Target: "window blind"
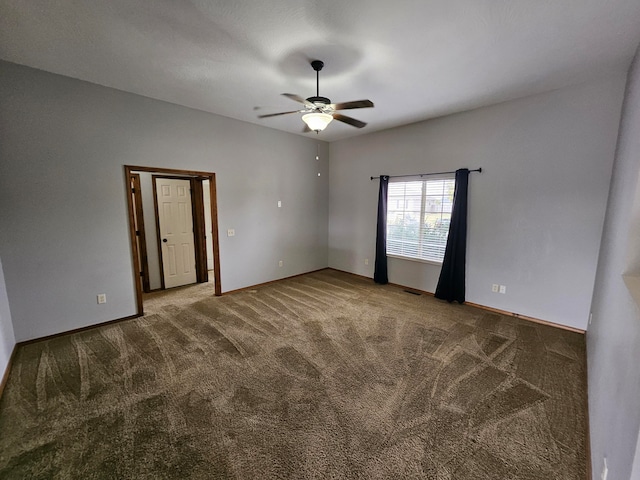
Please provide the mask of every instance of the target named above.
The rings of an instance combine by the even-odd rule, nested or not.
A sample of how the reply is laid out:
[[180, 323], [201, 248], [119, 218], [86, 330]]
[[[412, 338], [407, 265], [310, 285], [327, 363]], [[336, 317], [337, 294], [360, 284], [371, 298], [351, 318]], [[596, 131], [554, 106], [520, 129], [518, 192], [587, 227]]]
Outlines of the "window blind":
[[387, 199], [387, 254], [414, 259], [441, 263], [444, 257], [453, 203], [453, 196], [455, 185], [455, 179], [451, 177], [444, 178], [440, 177], [434, 179], [403, 181], [390, 181]]

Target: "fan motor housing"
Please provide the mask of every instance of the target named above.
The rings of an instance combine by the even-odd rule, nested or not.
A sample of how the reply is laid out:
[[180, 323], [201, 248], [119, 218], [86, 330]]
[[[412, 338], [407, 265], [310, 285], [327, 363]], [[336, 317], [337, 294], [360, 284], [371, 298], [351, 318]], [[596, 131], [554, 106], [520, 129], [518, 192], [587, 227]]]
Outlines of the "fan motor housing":
[[331, 102], [329, 98], [318, 96], [313, 96], [306, 99], [306, 100], [314, 104], [320, 104], [329, 105]]

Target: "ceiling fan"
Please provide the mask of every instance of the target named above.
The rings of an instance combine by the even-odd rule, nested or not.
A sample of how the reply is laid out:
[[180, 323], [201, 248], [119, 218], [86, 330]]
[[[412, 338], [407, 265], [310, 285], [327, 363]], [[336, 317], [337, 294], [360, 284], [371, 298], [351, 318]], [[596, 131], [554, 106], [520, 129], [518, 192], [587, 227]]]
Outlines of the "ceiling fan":
[[329, 123], [334, 119], [353, 126], [357, 128], [363, 128], [366, 123], [356, 119], [336, 112], [340, 110], [374, 107], [374, 103], [369, 100], [361, 100], [332, 104], [329, 98], [319, 96], [319, 73], [325, 63], [317, 59], [310, 62], [312, 67], [316, 71], [317, 83], [316, 95], [305, 99], [296, 94], [284, 93], [282, 95], [304, 105], [304, 109], [263, 115], [259, 115], [258, 118], [265, 118], [295, 113], [303, 113], [302, 120], [306, 123], [305, 131], [314, 131], [318, 133], [326, 128]]

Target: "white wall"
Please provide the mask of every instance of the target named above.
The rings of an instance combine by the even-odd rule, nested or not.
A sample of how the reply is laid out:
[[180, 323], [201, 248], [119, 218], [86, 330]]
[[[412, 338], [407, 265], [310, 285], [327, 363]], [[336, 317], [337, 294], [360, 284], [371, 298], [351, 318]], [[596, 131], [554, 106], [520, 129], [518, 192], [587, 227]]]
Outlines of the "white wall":
[[640, 480], [640, 436], [639, 438], [636, 445], [634, 460], [633, 467], [631, 475], [630, 480]]
[[[624, 83], [624, 72], [602, 80], [416, 124], [332, 143], [330, 147], [330, 192], [329, 263], [331, 267], [367, 276], [373, 276], [378, 181], [370, 181], [370, 176], [424, 173], [483, 167], [483, 173], [470, 176], [467, 272], [467, 301], [586, 330], [617, 133]], [[389, 258], [389, 282], [434, 292], [439, 274], [439, 266]], [[490, 292], [492, 283], [507, 285], [507, 293], [503, 295]]]
[[[593, 479], [599, 479], [603, 464], [603, 457], [607, 457], [610, 479], [629, 480], [632, 470], [640, 422], [640, 311], [624, 282], [622, 273], [640, 275], [640, 271], [628, 247], [639, 248], [637, 236], [640, 220], [635, 213], [640, 207], [640, 53], [638, 53], [630, 70], [620, 126], [620, 134], [612, 180], [592, 305], [593, 319], [587, 333], [589, 401]], [[640, 458], [636, 458], [636, 469], [640, 469]]]
[[8, 366], [13, 349], [16, 343], [14, 333], [11, 315], [1, 260], [0, 261], [0, 380], [2, 379]]
[[[16, 339], [23, 341], [135, 314], [134, 283], [128, 232], [124, 164], [208, 171], [217, 173], [222, 289], [226, 291], [327, 267], [328, 183], [328, 146], [315, 138], [294, 135], [3, 62], [0, 67], [0, 249]], [[97, 305], [96, 294], [106, 293], [107, 304]], [[235, 228], [236, 237], [224, 236], [227, 228]], [[321, 160], [314, 159], [320, 142]], [[284, 207], [277, 209], [277, 200], [282, 200]]]

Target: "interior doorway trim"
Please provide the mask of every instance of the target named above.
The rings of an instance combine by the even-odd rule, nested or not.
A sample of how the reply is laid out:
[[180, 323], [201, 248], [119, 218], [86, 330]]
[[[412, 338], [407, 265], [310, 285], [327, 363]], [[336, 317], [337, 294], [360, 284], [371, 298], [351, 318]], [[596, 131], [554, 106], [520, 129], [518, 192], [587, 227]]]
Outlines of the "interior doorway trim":
[[140, 278], [142, 282], [142, 288], [145, 293], [150, 292], [149, 277], [149, 272], [147, 256], [146, 236], [141, 193], [141, 183], [139, 173], [130, 173], [130, 185], [133, 190], [132, 194], [134, 203], [134, 227], [136, 235], [136, 245], [139, 255], [139, 264]]
[[214, 292], [217, 297], [222, 295], [220, 272], [220, 261], [218, 227], [216, 180], [215, 173], [187, 170], [126, 165], [124, 165], [129, 222], [130, 240], [132, 252], [132, 257], [134, 281], [136, 292], [136, 306], [138, 315], [143, 315], [143, 304], [142, 287], [139, 278], [140, 253], [137, 244], [135, 226], [134, 207], [133, 200], [130, 189], [130, 182], [131, 174], [135, 172], [146, 172], [163, 175], [177, 175], [187, 178], [203, 180], [209, 180], [211, 216], [211, 231], [213, 251]]

